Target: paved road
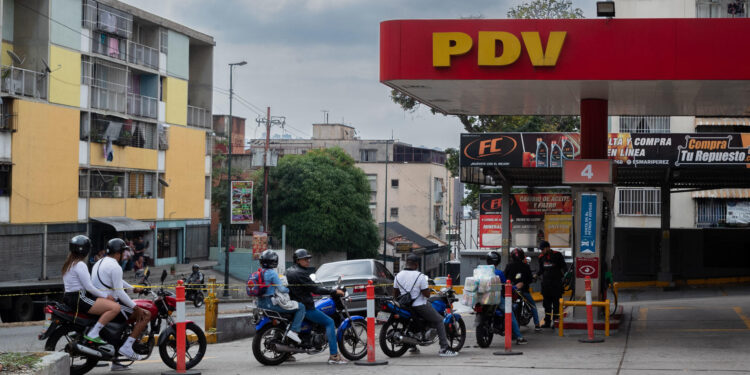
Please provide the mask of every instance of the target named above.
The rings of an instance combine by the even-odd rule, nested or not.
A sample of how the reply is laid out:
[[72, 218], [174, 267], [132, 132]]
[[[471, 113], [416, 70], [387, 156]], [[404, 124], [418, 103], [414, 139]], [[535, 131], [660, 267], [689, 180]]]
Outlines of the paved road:
[[[524, 351], [524, 355], [508, 357], [494, 356], [491, 352], [502, 350], [502, 341], [499, 336], [489, 349], [476, 348], [471, 315], [467, 317], [468, 335], [466, 345], [457, 358], [441, 358], [436, 355], [437, 346], [422, 348], [422, 353], [389, 360], [391, 364], [381, 370], [397, 374], [412, 374], [418, 371], [433, 374], [452, 374], [458, 372], [482, 374], [508, 370], [523, 374], [674, 374], [698, 373], [727, 374], [747, 373], [750, 368], [750, 287], [725, 288], [685, 289], [674, 292], [664, 292], [651, 290], [629, 293], [622, 297], [627, 316], [619, 334], [608, 338], [603, 344], [582, 344], [577, 341], [580, 336], [557, 337], [556, 331], [548, 330], [540, 334], [526, 333], [530, 344], [513, 349]], [[251, 339], [222, 344], [210, 345], [205, 360], [196, 368], [204, 374], [241, 374], [271, 370], [257, 363], [251, 353]], [[375, 369], [351, 365], [334, 367], [325, 364], [326, 354], [313, 355], [297, 355], [297, 363], [286, 363], [272, 370], [277, 374], [322, 373], [343, 373], [366, 374]], [[131, 374], [157, 374], [166, 369], [157, 356], [134, 365]], [[16, 329], [0, 328], [0, 340], [18, 342], [24, 329], [32, 328], [35, 334], [39, 327], [25, 327]], [[96, 368], [92, 374], [110, 373], [107, 368]], [[378, 359], [385, 358], [378, 349]]]

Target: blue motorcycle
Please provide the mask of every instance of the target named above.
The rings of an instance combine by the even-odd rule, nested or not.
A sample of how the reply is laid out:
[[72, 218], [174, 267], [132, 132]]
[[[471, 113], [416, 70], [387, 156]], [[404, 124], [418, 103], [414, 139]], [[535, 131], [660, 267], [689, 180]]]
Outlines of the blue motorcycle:
[[[278, 365], [284, 362], [290, 356], [296, 353], [317, 354], [326, 349], [328, 345], [325, 327], [305, 320], [299, 336], [303, 343], [298, 344], [286, 337], [293, 315], [292, 313], [280, 313], [275, 311], [258, 308], [256, 312], [256, 331], [252, 344], [252, 350], [255, 357], [259, 362], [265, 365]], [[367, 332], [366, 321], [362, 316], [350, 315], [344, 301], [350, 299], [347, 291], [344, 297], [339, 296], [323, 298], [315, 302], [315, 308], [329, 316], [333, 319], [337, 327], [337, 341], [339, 350], [343, 356], [352, 361], [362, 359], [367, 353]], [[340, 278], [338, 289], [346, 290], [340, 286]]]
[[[405, 307], [401, 306], [394, 299], [383, 299], [380, 304], [382, 311], [391, 314], [381, 329], [379, 340], [381, 348], [388, 357], [400, 357], [411, 347], [431, 345], [437, 341], [437, 330], [431, 327], [417, 314]], [[466, 329], [465, 324], [460, 314], [452, 312], [452, 303], [458, 301], [453, 290], [448, 288], [443, 288], [437, 295], [431, 296], [428, 300], [439, 314], [444, 317], [443, 324], [445, 325], [447, 338], [451, 349], [456, 352], [460, 351], [464, 344], [466, 337]]]

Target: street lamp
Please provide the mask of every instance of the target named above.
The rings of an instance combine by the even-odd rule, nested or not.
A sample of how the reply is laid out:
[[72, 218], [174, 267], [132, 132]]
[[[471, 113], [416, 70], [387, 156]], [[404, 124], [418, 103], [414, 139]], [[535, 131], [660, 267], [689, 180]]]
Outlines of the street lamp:
[[230, 236], [230, 231], [232, 219], [232, 212], [231, 208], [232, 198], [232, 188], [231, 184], [232, 180], [231, 170], [232, 150], [232, 137], [233, 117], [232, 113], [233, 93], [233, 67], [246, 65], [248, 63], [244, 60], [236, 63], [229, 63], [230, 73], [229, 106], [229, 124], [227, 125], [228, 137], [227, 171], [228, 185], [227, 213], [228, 217], [226, 232], [225, 265], [224, 291], [223, 296], [228, 298], [229, 294], [228, 286], [229, 282], [229, 258]]

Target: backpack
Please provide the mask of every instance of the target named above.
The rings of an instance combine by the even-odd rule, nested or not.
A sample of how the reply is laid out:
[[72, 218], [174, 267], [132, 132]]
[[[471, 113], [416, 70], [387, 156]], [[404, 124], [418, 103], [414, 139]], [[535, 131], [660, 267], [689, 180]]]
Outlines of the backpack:
[[268, 287], [265, 283], [263, 279], [263, 275], [264, 271], [261, 267], [255, 272], [251, 273], [248, 279], [246, 287], [246, 292], [248, 296], [254, 297], [258, 297], [263, 296], [266, 292]]
[[[411, 296], [411, 292], [416, 284], [419, 280], [420, 276], [422, 276], [421, 272], [420, 272], [412, 286], [410, 290], [396, 298], [396, 301], [401, 305], [407, 307], [411, 307], [415, 301], [415, 299]], [[401, 287], [400, 283], [396, 280], [397, 285]]]

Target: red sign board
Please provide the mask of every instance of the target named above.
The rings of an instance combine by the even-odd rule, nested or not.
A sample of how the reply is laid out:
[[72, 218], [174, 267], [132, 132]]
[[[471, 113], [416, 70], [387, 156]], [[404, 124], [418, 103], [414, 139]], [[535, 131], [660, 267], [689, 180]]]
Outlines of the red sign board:
[[598, 278], [599, 276], [599, 258], [597, 257], [588, 258], [580, 257], [576, 257], [575, 262], [576, 274], [576, 278], [584, 278], [588, 276], [593, 279]]
[[562, 182], [565, 184], [612, 184], [612, 164], [611, 160], [601, 160], [581, 159], [579, 160], [565, 160], [563, 163], [563, 175]]

